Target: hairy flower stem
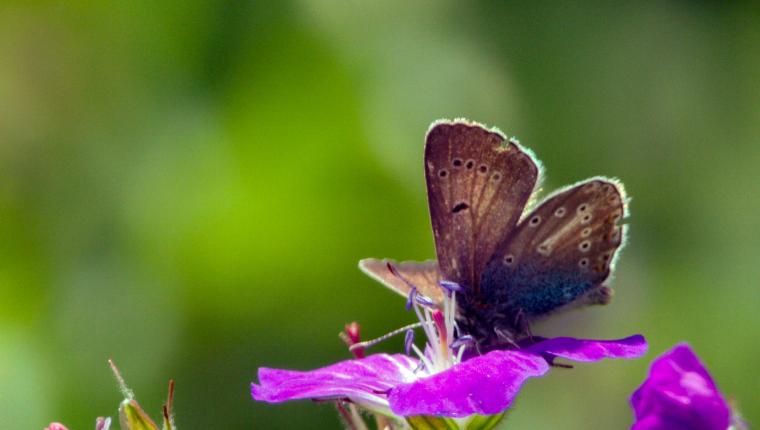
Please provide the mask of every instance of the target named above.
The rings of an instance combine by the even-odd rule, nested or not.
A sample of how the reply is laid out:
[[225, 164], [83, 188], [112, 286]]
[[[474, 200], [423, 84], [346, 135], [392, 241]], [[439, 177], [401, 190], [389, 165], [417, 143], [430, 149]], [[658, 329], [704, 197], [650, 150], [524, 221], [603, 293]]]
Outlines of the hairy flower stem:
[[366, 424], [359, 413], [355, 405], [342, 402], [336, 402], [336, 406], [344, 424], [348, 430], [368, 430]]

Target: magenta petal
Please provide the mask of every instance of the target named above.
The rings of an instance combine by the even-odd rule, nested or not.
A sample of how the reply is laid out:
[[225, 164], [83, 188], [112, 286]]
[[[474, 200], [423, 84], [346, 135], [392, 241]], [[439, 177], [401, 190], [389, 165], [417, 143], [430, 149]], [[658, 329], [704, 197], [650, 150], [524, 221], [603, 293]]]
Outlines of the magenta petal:
[[389, 396], [390, 407], [395, 414], [404, 416], [423, 415], [462, 417], [474, 414], [488, 415], [500, 413], [509, 407], [527, 378], [541, 376], [549, 370], [548, 364], [542, 357], [520, 351], [491, 351], [483, 356], [475, 357], [444, 371], [411, 383], [402, 384], [391, 390]]
[[663, 430], [667, 429], [682, 430], [726, 430], [730, 424], [730, 409], [708, 372], [687, 344], [680, 344], [656, 359], [651, 367], [649, 376], [632, 396], [631, 401], [637, 421], [632, 428], [636, 430]]
[[322, 368], [306, 372], [264, 368], [259, 369], [259, 384], [251, 383], [251, 395], [255, 400], [273, 403], [299, 399], [331, 399], [348, 398], [371, 409], [387, 409], [388, 405], [385, 393], [391, 388], [401, 383], [410, 381], [415, 379], [413, 371], [418, 365], [417, 361], [403, 355], [376, 354], [362, 359], [347, 360]]
[[605, 358], [637, 358], [645, 354], [648, 348], [645, 338], [640, 335], [634, 335], [626, 338], [615, 340], [593, 340], [564, 337], [553, 338], [539, 342], [524, 350], [538, 354], [545, 354], [581, 362], [589, 362], [598, 361]]

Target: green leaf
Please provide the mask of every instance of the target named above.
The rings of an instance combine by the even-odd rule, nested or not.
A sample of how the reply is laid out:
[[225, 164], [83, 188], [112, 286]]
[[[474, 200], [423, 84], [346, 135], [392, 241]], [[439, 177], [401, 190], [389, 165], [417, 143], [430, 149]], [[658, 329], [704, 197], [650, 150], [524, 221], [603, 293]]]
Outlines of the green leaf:
[[459, 430], [458, 424], [454, 421], [450, 419], [442, 417], [422, 416], [413, 416], [406, 418], [408, 424], [415, 430]]

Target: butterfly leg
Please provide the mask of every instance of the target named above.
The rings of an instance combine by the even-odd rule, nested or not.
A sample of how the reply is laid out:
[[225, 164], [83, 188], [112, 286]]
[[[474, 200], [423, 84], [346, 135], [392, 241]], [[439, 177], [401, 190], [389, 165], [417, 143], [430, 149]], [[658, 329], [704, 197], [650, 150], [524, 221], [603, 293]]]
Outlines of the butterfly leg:
[[534, 337], [530, 328], [530, 323], [523, 309], [521, 307], [517, 313], [516, 313], [514, 322], [514, 326], [518, 328], [521, 332], [526, 334], [531, 344], [534, 343]]
[[553, 360], [552, 359], [549, 363], [551, 367], [569, 369], [573, 369], [574, 367], [573, 365], [561, 363], [558, 363]]
[[568, 369], [572, 369], [575, 367], [572, 365], [563, 363], [559, 363], [555, 361], [557, 357], [553, 355], [549, 354], [541, 354], [545, 357], [544, 358], [548, 363], [551, 367]]
[[485, 348], [487, 352], [495, 348], [498, 349], [520, 349], [521, 347], [515, 340], [512, 331], [505, 328], [493, 327], [493, 332], [496, 338], [488, 338], [492, 340], [485, 343], [486, 348]]

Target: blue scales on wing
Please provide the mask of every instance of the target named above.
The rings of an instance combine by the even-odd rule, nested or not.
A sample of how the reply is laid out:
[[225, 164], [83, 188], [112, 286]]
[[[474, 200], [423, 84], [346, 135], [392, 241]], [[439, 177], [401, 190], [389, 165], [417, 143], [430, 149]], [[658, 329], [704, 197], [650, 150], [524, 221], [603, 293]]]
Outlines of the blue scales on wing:
[[624, 226], [617, 224], [626, 214], [626, 198], [621, 185], [614, 181], [602, 178], [594, 178], [559, 191], [548, 198], [534, 210], [523, 217], [514, 231], [503, 240], [489, 262], [480, 282], [481, 293], [499, 314], [514, 316], [513, 321], [506, 320], [506, 329], [513, 333], [522, 331], [527, 323], [561, 309], [590, 304], [605, 304], [611, 299], [612, 291], [606, 284], [612, 270], [617, 252], [623, 242]]

